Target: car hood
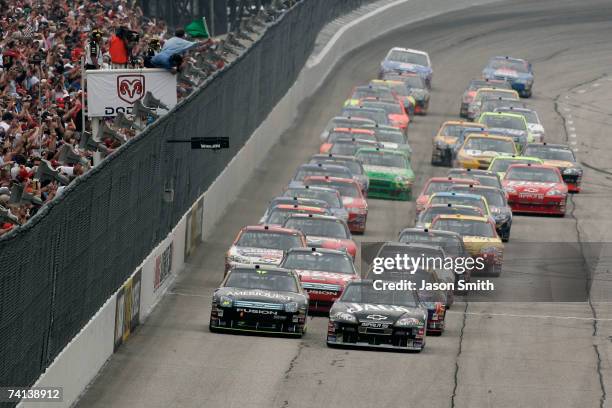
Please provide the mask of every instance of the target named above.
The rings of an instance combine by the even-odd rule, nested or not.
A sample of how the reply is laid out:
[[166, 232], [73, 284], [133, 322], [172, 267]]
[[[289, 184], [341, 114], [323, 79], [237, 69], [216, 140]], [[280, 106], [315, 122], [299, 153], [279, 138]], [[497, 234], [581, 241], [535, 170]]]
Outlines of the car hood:
[[503, 249], [503, 244], [499, 238], [489, 238], [477, 236], [463, 236], [462, 238], [465, 246], [468, 252], [473, 256], [478, 255], [483, 248], [490, 247], [495, 247]]
[[247, 258], [251, 263], [255, 263], [278, 264], [282, 259], [284, 255], [284, 251], [275, 249], [262, 248], [246, 247], [239, 247], [235, 246], [230, 250], [230, 254], [235, 254], [243, 258]]
[[316, 283], [333, 284], [342, 286], [344, 288], [348, 282], [360, 279], [357, 275], [338, 273], [328, 272], [324, 271], [302, 270], [296, 270], [300, 277], [302, 282]]
[[280, 291], [275, 291], [259, 289], [248, 289], [228, 287], [222, 287], [215, 291], [214, 295], [217, 299], [222, 296], [226, 296], [231, 297], [234, 301], [239, 300], [246, 301], [263, 302], [275, 304], [285, 304], [291, 302], [305, 303], [305, 296], [299, 293]]
[[308, 246], [315, 247], [331, 249], [339, 249], [346, 248], [354, 255], [356, 249], [356, 245], [353, 240], [347, 239], [342, 239], [326, 237], [308, 235], [307, 237]]
[[529, 193], [544, 194], [550, 190], [559, 188], [561, 185], [561, 183], [550, 182], [541, 182], [519, 181], [507, 181], [504, 183], [504, 187], [512, 187], [518, 193], [524, 192]]
[[394, 178], [398, 176], [402, 176], [411, 178], [415, 176], [409, 169], [392, 167], [381, 166], [369, 165], [364, 165], [364, 168], [369, 178]]
[[361, 198], [346, 197], [342, 197], [342, 201], [345, 208], [349, 209], [350, 208], [367, 208], [367, 205], [365, 200]]
[[334, 313], [341, 312], [353, 314], [357, 319], [358, 323], [380, 323], [386, 325], [394, 324], [399, 318], [406, 317], [411, 317], [415, 319], [415, 325], [423, 325], [427, 318], [427, 311], [420, 307], [413, 307], [392, 305], [388, 305], [365, 303], [359, 303], [339, 302], [337, 301], [332, 308], [330, 315]]

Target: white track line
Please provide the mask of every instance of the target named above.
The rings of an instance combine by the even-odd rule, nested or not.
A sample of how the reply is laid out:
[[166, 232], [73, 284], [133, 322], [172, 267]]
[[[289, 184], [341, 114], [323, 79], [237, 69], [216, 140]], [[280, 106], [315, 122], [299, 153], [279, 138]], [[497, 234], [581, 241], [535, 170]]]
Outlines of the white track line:
[[612, 318], [600, 318], [588, 317], [566, 316], [542, 315], [534, 315], [512, 314], [503, 313], [469, 312], [465, 312], [449, 310], [445, 313], [456, 314], [461, 314], [479, 316], [491, 316], [502, 317], [525, 318], [554, 319], [574, 320], [593, 321], [612, 321]]

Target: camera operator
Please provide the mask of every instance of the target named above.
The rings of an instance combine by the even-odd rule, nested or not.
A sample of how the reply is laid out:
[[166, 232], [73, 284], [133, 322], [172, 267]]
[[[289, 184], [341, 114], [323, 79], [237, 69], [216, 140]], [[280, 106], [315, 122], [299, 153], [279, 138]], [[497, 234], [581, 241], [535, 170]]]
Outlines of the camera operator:
[[99, 30], [95, 29], [90, 32], [90, 39], [85, 48], [85, 54], [86, 58], [85, 63], [85, 69], [88, 70], [100, 69], [102, 62], [102, 50], [100, 44], [102, 38], [102, 34]]

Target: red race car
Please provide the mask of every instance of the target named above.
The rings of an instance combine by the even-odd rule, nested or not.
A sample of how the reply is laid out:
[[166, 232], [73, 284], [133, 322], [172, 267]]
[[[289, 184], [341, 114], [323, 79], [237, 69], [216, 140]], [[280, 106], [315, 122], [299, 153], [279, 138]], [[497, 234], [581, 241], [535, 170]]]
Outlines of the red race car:
[[333, 216], [328, 216], [308, 214], [293, 214], [285, 222], [283, 227], [302, 231], [306, 236], [308, 246], [339, 250], [343, 250], [349, 253], [354, 260], [357, 252], [357, 245], [353, 240], [347, 224], [342, 220]]
[[363, 233], [366, 228], [368, 209], [367, 201], [364, 197], [359, 184], [353, 179], [348, 179], [323, 176], [312, 176], [304, 178], [304, 184], [307, 185], [327, 187], [331, 187], [339, 191], [342, 198], [343, 204], [349, 214], [348, 226], [351, 232], [356, 233]]
[[458, 178], [448, 176], [450, 177], [433, 177], [428, 180], [416, 200], [416, 215], [417, 217], [426, 206], [430, 196], [431, 195], [438, 192], [449, 191], [453, 185], [458, 184], [471, 185], [476, 185], [480, 184], [477, 180], [466, 178]]
[[285, 251], [295, 247], [306, 247], [307, 243], [305, 235], [301, 231], [292, 229], [270, 226], [257, 225], [243, 227], [239, 232], [232, 245], [225, 255], [225, 274], [236, 264], [268, 264], [277, 265], [282, 261]]
[[356, 138], [354, 139], [376, 142], [375, 131], [367, 129], [343, 128], [335, 128], [330, 131], [324, 143], [320, 146], [319, 153], [324, 154], [329, 153], [333, 145], [338, 139], [343, 138]]
[[350, 257], [346, 252], [328, 249], [314, 248], [295, 248], [288, 251], [282, 263], [284, 268], [295, 270], [299, 275], [303, 287], [309, 295], [309, 311], [327, 313], [336, 299], [341, 296], [347, 284], [351, 281], [361, 280]]
[[562, 178], [561, 174], [557, 168], [546, 165], [520, 164], [516, 164], [508, 167], [506, 174], [502, 181], [504, 189], [508, 195], [508, 202], [513, 212], [524, 213], [533, 213], [548, 214], [564, 216], [566, 211], [566, 205], [568, 192], [568, 188]]

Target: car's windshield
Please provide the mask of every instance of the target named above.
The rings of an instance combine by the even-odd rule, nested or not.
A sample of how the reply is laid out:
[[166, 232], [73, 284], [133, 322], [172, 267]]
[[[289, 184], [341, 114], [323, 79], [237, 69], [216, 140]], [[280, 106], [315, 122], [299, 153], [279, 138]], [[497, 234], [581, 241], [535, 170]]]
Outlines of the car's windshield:
[[341, 302], [352, 303], [364, 303], [382, 305], [391, 305], [411, 307], [415, 307], [418, 303], [417, 295], [415, 291], [407, 290], [376, 290], [371, 282], [362, 282], [364, 283], [351, 284], [346, 288], [341, 298]]
[[362, 108], [344, 108], [342, 112], [342, 116], [357, 116], [366, 118], [374, 121], [380, 124], [388, 124], [387, 116], [384, 110], [380, 109]]
[[298, 209], [290, 208], [292, 209], [284, 208], [273, 208], [270, 212], [265, 222], [267, 224], [279, 225], [283, 225], [286, 220], [293, 214], [300, 213], [308, 213], [308, 211], [302, 209]]
[[376, 87], [361, 87], [356, 89], [352, 94], [351, 99], [361, 99], [369, 97], [378, 97], [382, 99], [393, 99], [393, 95], [391, 90], [385, 86], [378, 86]]
[[450, 215], [457, 214], [469, 216], [481, 216], [483, 215], [482, 211], [474, 207], [443, 206], [427, 207], [419, 216], [419, 223], [430, 223], [435, 217], [439, 215], [446, 214]]
[[383, 102], [375, 101], [364, 101], [363, 104], [364, 107], [379, 108], [384, 110], [388, 114], [402, 114], [403, 112], [401, 107], [399, 104]]
[[451, 235], [436, 235], [425, 232], [418, 232], [416, 231], [412, 232], [408, 231], [401, 234], [399, 241], [403, 243], [424, 243], [442, 247], [447, 255], [452, 256], [458, 256], [462, 255], [462, 249], [463, 247], [462, 242], [458, 237]]
[[376, 137], [371, 133], [353, 132], [331, 131], [328, 136], [327, 142], [332, 143], [336, 142], [339, 138], [354, 138], [358, 140], [363, 140], [376, 141]]
[[505, 106], [504, 107], [496, 109], [496, 112], [500, 112], [509, 113], [520, 115], [524, 117], [527, 122], [527, 123], [534, 124], [539, 124], [540, 122], [536, 112], [531, 110], [525, 110], [517, 111], [512, 109], [508, 109], [505, 105], [501, 105], [501, 106]]
[[490, 169], [491, 171], [500, 172], [505, 172], [510, 165], [515, 164], [524, 164], [533, 163], [533, 160], [514, 158], [496, 158], [492, 163]]
[[334, 219], [321, 219], [306, 217], [289, 217], [285, 223], [284, 227], [302, 231], [307, 236], [316, 236], [340, 239], [349, 239], [349, 234], [344, 224], [340, 220]]
[[326, 167], [303, 167], [299, 168], [299, 169], [294, 177], [294, 180], [299, 181], [303, 181], [305, 177], [312, 176], [323, 176], [327, 175], [336, 177], [347, 178], [352, 178], [352, 174], [347, 168], [343, 167], [333, 166], [335, 167], [324, 166]]
[[448, 124], [444, 125], [439, 133], [443, 136], [459, 137], [460, 136], [462, 131], [465, 127], [466, 126], [451, 124]]
[[481, 101], [486, 98], [509, 98], [516, 99], [515, 93], [508, 90], [495, 90], [483, 89], [482, 91], [478, 91], [475, 98], [476, 101]]
[[401, 168], [407, 168], [408, 164], [407, 159], [403, 155], [394, 153], [386, 152], [361, 151], [357, 153], [356, 157], [362, 161], [366, 165], [371, 165], [388, 167]]
[[481, 119], [481, 123], [485, 124], [490, 128], [499, 128], [521, 130], [526, 131], [527, 128], [523, 119], [517, 117], [500, 114], [487, 114]]
[[406, 144], [406, 139], [403, 133], [394, 131], [382, 130], [378, 129], [376, 132], [376, 136], [379, 142], [386, 143]]
[[299, 236], [294, 234], [265, 231], [244, 231], [236, 243], [236, 246], [242, 247], [265, 248], [270, 249], [287, 250], [291, 248], [304, 246]]
[[481, 198], [477, 196], [455, 195], [439, 195], [435, 194], [430, 200], [430, 204], [445, 204], [464, 205], [476, 207], [482, 210], [486, 210], [485, 204]]
[[498, 188], [501, 187], [501, 183], [498, 177], [494, 176], [476, 175], [471, 175], [470, 177], [474, 178], [476, 180], [481, 184], [479, 185], [494, 187]]
[[225, 287], [239, 288], [244, 289], [254, 289], [289, 292], [298, 292], [298, 288], [296, 278], [289, 272], [267, 271], [263, 268], [258, 270], [254, 270], [236, 269], [232, 270], [225, 284]]
[[334, 188], [339, 191], [339, 192], [342, 197], [346, 197], [359, 198], [360, 196], [360, 191], [357, 185], [352, 183], [332, 182], [328, 182], [320, 180], [311, 180], [306, 182], [309, 185], [317, 185]]
[[553, 168], [548, 168], [520, 167], [511, 167], [506, 174], [506, 180], [520, 180], [524, 181], [537, 182], [556, 183], [560, 182], [558, 175]]
[[499, 207], [504, 206], [504, 193], [500, 189], [482, 188], [476, 188], [472, 189], [468, 186], [456, 186], [451, 190], [458, 192], [474, 194], [479, 195], [483, 197], [487, 200], [487, 205], [492, 206]]
[[330, 208], [342, 208], [342, 203], [340, 199], [336, 193], [329, 191], [307, 188], [290, 189], [286, 189], [285, 196], [294, 197], [300, 197], [305, 198], [318, 199], [327, 202]]
[[441, 181], [433, 180], [428, 183], [428, 184], [426, 188], [423, 193], [423, 194], [427, 195], [431, 195], [437, 192], [441, 192], [450, 190], [450, 189], [453, 185], [454, 184], [450, 181], [445, 180]]
[[429, 64], [426, 55], [400, 50], [392, 50], [389, 54], [387, 58], [388, 60], [396, 62], [406, 63], [425, 66], [429, 66]]
[[483, 221], [463, 219], [451, 219], [446, 218], [434, 220], [431, 228], [459, 233], [462, 236], [474, 236], [491, 238], [495, 237], [495, 232], [493, 227], [488, 223]]
[[323, 253], [321, 252], [311, 251], [313, 252], [290, 252], [286, 257], [282, 265], [285, 268], [289, 269], [315, 271], [328, 272], [347, 274], [355, 274], [355, 270], [351, 258], [346, 254]]
[[325, 158], [316, 158], [311, 160], [311, 163], [317, 163], [339, 165], [348, 168], [350, 172], [354, 175], [359, 175], [363, 174], [363, 169], [359, 162], [352, 160], [348, 160], [336, 159], [332, 157], [327, 157]]
[[324, 130], [329, 131], [335, 128], [371, 128], [375, 126], [375, 124], [373, 121], [366, 119], [336, 117], [329, 122]]
[[483, 152], [489, 152], [487, 151], [502, 153], [514, 154], [515, 152], [514, 142], [507, 140], [495, 139], [487, 137], [478, 137], [476, 138], [472, 137], [465, 142], [464, 146], [464, 150], [471, 150]]
[[503, 59], [495, 59], [489, 62], [489, 68], [496, 69], [496, 70], [500, 69], [504, 69], [513, 70], [523, 73], [528, 73], [527, 65], [522, 61], [518, 61]]
[[567, 149], [545, 147], [531, 146], [527, 146], [523, 154], [524, 155], [535, 157], [539, 158], [543, 160], [553, 160], [574, 162], [575, 158], [573, 152]]
[[330, 153], [338, 155], [350, 156], [354, 156], [357, 151], [358, 150], [363, 147], [367, 147], [378, 146], [374, 143], [368, 143], [364, 141], [354, 140], [339, 140], [334, 143], [330, 149]]

